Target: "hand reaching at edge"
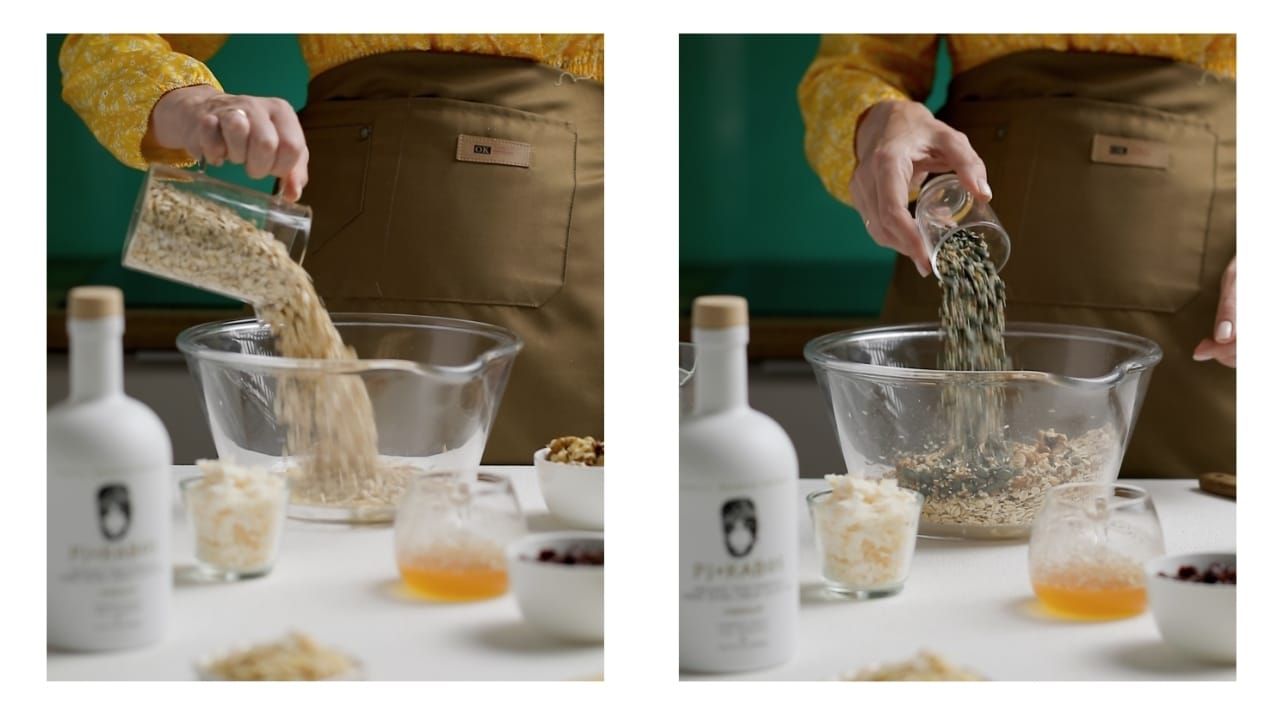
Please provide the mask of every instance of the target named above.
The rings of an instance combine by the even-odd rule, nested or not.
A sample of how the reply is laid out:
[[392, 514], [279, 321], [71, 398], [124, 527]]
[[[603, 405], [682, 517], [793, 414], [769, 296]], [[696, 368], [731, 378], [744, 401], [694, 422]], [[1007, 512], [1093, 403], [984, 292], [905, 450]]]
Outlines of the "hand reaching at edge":
[[1234, 257], [1223, 272], [1219, 302], [1212, 336], [1202, 340], [1194, 350], [1193, 359], [1197, 361], [1216, 360], [1227, 367], [1236, 368], [1236, 340], [1237, 336], [1236, 315], [1236, 260]]

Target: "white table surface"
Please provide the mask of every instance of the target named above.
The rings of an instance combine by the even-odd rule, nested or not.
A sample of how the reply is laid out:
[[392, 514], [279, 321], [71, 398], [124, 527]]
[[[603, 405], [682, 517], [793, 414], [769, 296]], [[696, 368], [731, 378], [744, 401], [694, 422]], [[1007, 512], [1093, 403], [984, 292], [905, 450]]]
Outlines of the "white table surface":
[[[908, 579], [901, 593], [887, 598], [860, 601], [831, 597], [823, 588], [814, 540], [803, 495], [826, 486], [825, 480], [802, 480], [799, 525], [801, 602], [798, 650], [790, 663], [764, 671], [718, 675], [681, 674], [682, 680], [832, 680], [875, 663], [906, 661], [922, 649], [932, 650], [951, 662], [972, 669], [994, 680], [1236, 680], [1236, 667], [1208, 665], [1186, 658], [1163, 643], [1150, 612], [1119, 621], [1095, 622], [1067, 621], [1041, 613], [1029, 582], [1026, 541], [919, 540]], [[1167, 552], [1174, 553], [1236, 549], [1235, 501], [1201, 492], [1193, 480], [1130, 481], [1149, 490], [1162, 523]]]
[[[276, 641], [292, 628], [303, 631], [325, 644], [349, 651], [363, 661], [369, 680], [552, 680], [597, 679], [603, 674], [603, 646], [566, 644], [542, 634], [524, 623], [513, 595], [473, 603], [435, 603], [410, 597], [401, 590], [390, 526], [362, 527], [288, 521], [276, 569], [263, 578], [230, 583], [198, 583], [187, 580], [192, 558], [193, 539], [186, 518], [175, 508], [174, 525], [175, 584], [169, 632], [161, 642], [138, 650], [88, 654], [48, 653], [48, 680], [194, 680], [193, 663], [200, 657], [242, 642]], [[484, 468], [510, 477], [532, 532], [567, 528], [546, 512], [532, 466]], [[175, 467], [175, 476], [192, 474], [194, 467]]]

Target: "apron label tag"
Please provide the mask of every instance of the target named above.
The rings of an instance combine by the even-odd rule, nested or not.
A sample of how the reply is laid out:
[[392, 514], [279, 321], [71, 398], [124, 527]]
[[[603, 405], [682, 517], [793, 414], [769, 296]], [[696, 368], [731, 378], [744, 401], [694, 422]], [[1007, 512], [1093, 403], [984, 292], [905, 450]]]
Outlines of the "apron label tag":
[[528, 168], [531, 160], [532, 146], [527, 143], [472, 135], [460, 134], [458, 138], [456, 159], [465, 162], [514, 166]]
[[1170, 147], [1165, 143], [1097, 134], [1093, 138], [1091, 161], [1098, 163], [1154, 168], [1163, 170], [1169, 167], [1171, 154]]

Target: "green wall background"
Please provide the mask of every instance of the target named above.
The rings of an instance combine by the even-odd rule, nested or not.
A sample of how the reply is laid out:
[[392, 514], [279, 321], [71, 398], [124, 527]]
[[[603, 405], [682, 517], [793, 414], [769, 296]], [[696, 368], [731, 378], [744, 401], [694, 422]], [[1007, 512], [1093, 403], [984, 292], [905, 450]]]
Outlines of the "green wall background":
[[[797, 86], [818, 48], [819, 35], [785, 36], [681, 35], [680, 47], [680, 285], [682, 311], [687, 312], [693, 296], [711, 293], [741, 294], [749, 299], [753, 316], [877, 316], [889, 282], [894, 253], [873, 244], [856, 212], [831, 197], [806, 161], [803, 148], [804, 128], [797, 100]], [[935, 110], [942, 105], [951, 68], [943, 42], [933, 92], [925, 103]]]
[[[74, 111], [61, 99], [61, 74], [57, 56], [66, 35], [47, 36], [47, 243], [49, 307], [62, 306], [68, 288], [82, 284], [111, 284], [122, 288], [130, 307], [239, 307], [241, 303], [121, 268], [119, 258], [132, 209], [143, 178], [142, 172], [124, 166], [100, 145]], [[294, 35], [232, 35], [221, 50], [207, 63], [228, 92], [282, 97], [298, 109], [304, 104], [309, 74]], [[273, 179], [251, 180], [238, 165], [209, 169], [209, 175], [270, 192]]]

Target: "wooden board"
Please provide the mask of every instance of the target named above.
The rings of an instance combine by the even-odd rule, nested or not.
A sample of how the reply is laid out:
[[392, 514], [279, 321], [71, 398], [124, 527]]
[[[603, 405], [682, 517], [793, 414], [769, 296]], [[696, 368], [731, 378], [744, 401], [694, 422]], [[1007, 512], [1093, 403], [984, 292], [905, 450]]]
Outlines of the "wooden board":
[[1232, 498], [1236, 498], [1236, 475], [1216, 472], [1202, 474], [1199, 478], [1199, 485], [1201, 490], [1213, 494]]

